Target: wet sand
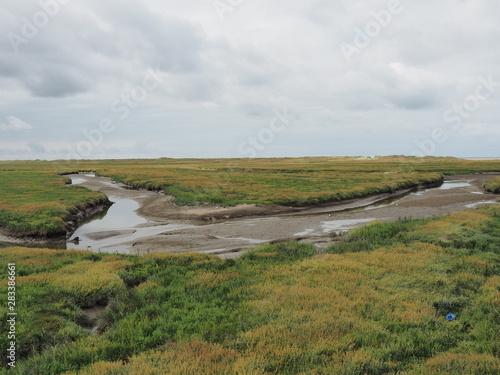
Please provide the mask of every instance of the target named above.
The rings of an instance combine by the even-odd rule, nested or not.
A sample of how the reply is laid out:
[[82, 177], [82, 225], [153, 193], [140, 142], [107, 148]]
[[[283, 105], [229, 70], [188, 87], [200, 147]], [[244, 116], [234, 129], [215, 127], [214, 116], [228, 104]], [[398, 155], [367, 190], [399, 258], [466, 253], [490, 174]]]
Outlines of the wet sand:
[[[111, 198], [131, 199], [137, 202], [139, 207], [135, 212], [144, 220], [140, 224], [109, 231], [103, 230], [84, 234], [90, 239], [105, 241], [101, 250], [137, 254], [143, 254], [149, 252], [174, 252], [197, 251], [218, 254], [224, 257], [238, 256], [242, 251], [268, 243], [291, 240], [315, 243], [320, 247], [326, 246], [333, 241], [329, 235], [333, 231], [342, 231], [358, 227], [375, 220], [388, 221], [404, 217], [420, 218], [444, 215], [474, 207], [479, 204], [497, 202], [498, 196], [483, 191], [484, 182], [495, 175], [467, 175], [447, 176], [445, 181], [455, 181], [451, 184], [446, 182], [441, 188], [421, 190], [416, 192], [402, 191], [395, 194], [385, 194], [334, 204], [315, 207], [296, 208], [279, 206], [264, 206], [242, 205], [230, 208], [214, 207], [177, 207], [170, 196], [155, 192], [129, 189], [122, 184], [113, 183], [110, 179], [78, 175], [72, 177], [77, 178], [81, 186], [104, 192]], [[68, 248], [86, 248], [86, 243], [84, 239], [78, 246], [68, 246]], [[386, 200], [384, 205], [376, 206], [382, 200]]]

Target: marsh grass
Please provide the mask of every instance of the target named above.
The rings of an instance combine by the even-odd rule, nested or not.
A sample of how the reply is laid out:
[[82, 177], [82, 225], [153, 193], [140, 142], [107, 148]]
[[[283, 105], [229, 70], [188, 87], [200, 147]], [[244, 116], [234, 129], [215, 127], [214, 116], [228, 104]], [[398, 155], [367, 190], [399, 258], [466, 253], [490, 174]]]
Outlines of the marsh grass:
[[484, 186], [485, 190], [486, 190], [493, 193], [499, 194], [500, 192], [500, 177], [496, 177], [498, 178], [494, 178], [486, 182], [486, 183]]
[[0, 227], [7, 229], [11, 234], [21, 236], [51, 236], [66, 235], [65, 219], [87, 206], [107, 202], [105, 194], [90, 191], [82, 187], [74, 186], [67, 186], [67, 179], [52, 172], [33, 170], [0, 170]]
[[477, 252], [488, 252], [500, 254], [500, 220], [498, 209], [490, 207], [482, 210], [464, 211], [445, 217], [420, 219], [400, 218], [396, 221], [384, 223], [380, 222], [373, 222], [363, 227], [351, 231], [342, 237], [343, 242], [330, 245], [325, 251], [329, 253], [340, 253], [370, 250], [382, 246], [392, 246], [400, 244], [410, 244], [416, 241], [432, 244], [436, 244], [445, 248], [453, 248], [471, 254]]
[[[493, 206], [424, 221], [403, 219], [395, 223], [377, 223], [348, 233], [349, 243], [359, 243], [359, 247], [319, 254], [313, 244], [281, 243], [254, 250], [235, 260], [200, 254], [155, 254], [139, 257], [72, 251], [39, 250], [18, 248], [0, 250], [0, 262], [16, 262], [18, 269], [18, 310], [23, 317], [18, 326], [20, 356], [17, 368], [8, 374], [121, 374], [409, 374], [497, 374], [499, 370], [500, 342], [500, 261], [498, 249], [475, 242], [454, 247], [454, 241], [464, 228], [477, 237], [486, 236], [491, 245], [499, 241], [500, 208]], [[107, 305], [98, 322], [97, 334], [91, 334], [91, 328], [82, 315], [82, 308], [92, 303]], [[444, 316], [452, 311], [458, 318], [450, 323]], [[0, 346], [5, 347], [5, 335], [1, 333]], [[6, 288], [1, 287], [0, 298], [5, 298]]]

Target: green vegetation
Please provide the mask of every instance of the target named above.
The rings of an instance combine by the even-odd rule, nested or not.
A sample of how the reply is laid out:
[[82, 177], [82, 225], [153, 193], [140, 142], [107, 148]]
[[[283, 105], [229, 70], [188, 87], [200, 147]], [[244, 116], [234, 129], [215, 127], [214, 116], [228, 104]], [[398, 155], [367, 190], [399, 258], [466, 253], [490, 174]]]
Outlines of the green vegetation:
[[494, 178], [488, 181], [487, 182], [484, 187], [487, 191], [498, 194], [499, 192], [500, 194], [500, 177], [496, 177], [498, 178]]
[[103, 194], [90, 191], [82, 187], [72, 186], [67, 186], [68, 179], [60, 176], [52, 172], [46, 171], [33, 165], [25, 170], [11, 169], [2, 169], [3, 163], [0, 163], [0, 227], [7, 229], [12, 235], [37, 236], [54, 236], [66, 234], [65, 220], [78, 210], [90, 205], [107, 202], [107, 197]]
[[[500, 161], [471, 161], [452, 158], [438, 158], [382, 157], [375, 159], [348, 157], [319, 157], [311, 158], [242, 159], [181, 159], [125, 160], [79, 162], [71, 166], [70, 170], [86, 169], [95, 170], [98, 174], [107, 176], [136, 188], [144, 188], [152, 190], [162, 190], [175, 196], [178, 205], [215, 205], [230, 206], [242, 203], [259, 204], [276, 204], [296, 206], [307, 205], [344, 200], [380, 193], [392, 192], [399, 189], [415, 187], [421, 184], [434, 184], [442, 182], [444, 174], [488, 172], [500, 172]], [[58, 166], [59, 170], [68, 170], [67, 166]]]
[[374, 159], [343, 157], [260, 159], [175, 159], [133, 160], [64, 161], [0, 162], [0, 175], [2, 183], [0, 187], [0, 226], [18, 235], [56, 235], [64, 232], [64, 222], [68, 214], [83, 206], [103, 200], [104, 196], [76, 187], [64, 187], [63, 179], [56, 174], [76, 171], [95, 171], [100, 175], [107, 176], [136, 188], [164, 191], [175, 196], [177, 205], [215, 205], [230, 206], [242, 203], [263, 205], [276, 204], [292, 206], [311, 205], [327, 202], [333, 202], [380, 193], [394, 192], [399, 189], [410, 188], [423, 184], [436, 184], [442, 182], [444, 174], [491, 172], [500, 172], [500, 161], [471, 161], [452, 158], [418, 158], [394, 156]]
[[[369, 250], [383, 246], [389, 246], [394, 243], [410, 244], [417, 241], [435, 244], [444, 248], [451, 248], [484, 251], [500, 254], [500, 220], [496, 215], [492, 221], [484, 225], [479, 233], [476, 227], [469, 227], [472, 217], [484, 219], [475, 212], [463, 211], [447, 218], [433, 218], [414, 220], [403, 218], [393, 222], [383, 223], [375, 222], [354, 230], [343, 236], [343, 242], [329, 246], [326, 252], [333, 253], [342, 253]], [[443, 229], [446, 229], [447, 236], [442, 236]]]
[[[167, 374], [454, 374], [498, 374], [500, 366], [500, 206], [485, 206], [480, 209], [458, 213], [446, 217], [421, 220], [402, 219], [395, 223], [374, 223], [345, 235], [346, 245], [334, 245], [321, 255], [313, 245], [296, 243], [269, 245], [250, 252], [235, 261], [202, 254], [152, 254], [140, 257], [81, 252], [14, 248], [0, 250], [1, 264], [17, 263], [17, 311], [20, 317], [17, 328], [19, 355], [17, 368], [4, 374], [94, 374], [98, 375]], [[91, 319], [87, 309], [95, 304], [104, 306], [98, 320]], [[0, 347], [7, 347], [5, 326], [1, 324]], [[6, 300], [6, 276], [4, 272], [0, 298]], [[447, 313], [457, 314], [455, 322], [444, 319]]]

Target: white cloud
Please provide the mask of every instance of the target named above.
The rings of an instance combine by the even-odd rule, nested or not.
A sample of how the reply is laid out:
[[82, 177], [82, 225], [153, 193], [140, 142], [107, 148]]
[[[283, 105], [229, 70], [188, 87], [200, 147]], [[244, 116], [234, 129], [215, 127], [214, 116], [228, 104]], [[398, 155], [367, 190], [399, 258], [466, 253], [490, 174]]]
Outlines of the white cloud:
[[7, 123], [0, 123], [0, 130], [3, 131], [25, 131], [33, 129], [33, 127], [28, 123], [16, 117], [12, 116], [9, 116], [5, 119], [7, 119]]

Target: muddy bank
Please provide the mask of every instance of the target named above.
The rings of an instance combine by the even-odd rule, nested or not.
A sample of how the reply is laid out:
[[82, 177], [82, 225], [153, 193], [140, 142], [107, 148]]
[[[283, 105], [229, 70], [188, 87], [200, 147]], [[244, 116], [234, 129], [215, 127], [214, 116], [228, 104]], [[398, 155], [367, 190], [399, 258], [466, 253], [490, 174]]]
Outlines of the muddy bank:
[[66, 249], [66, 236], [63, 235], [59, 237], [40, 237], [24, 236], [15, 234], [3, 228], [0, 228], [0, 249], [5, 247], [16, 246], [28, 247], [37, 248], [47, 248], [62, 249]]
[[[311, 242], [322, 248], [332, 242], [330, 232], [347, 230], [364, 225], [375, 220], [385, 221], [396, 220], [400, 217], [418, 218], [444, 215], [489, 203], [495, 203], [498, 197], [483, 190], [484, 182], [494, 175], [460, 175], [446, 177], [443, 186], [436, 188], [423, 188], [415, 190], [404, 190], [394, 194], [385, 194], [327, 205], [308, 207], [257, 206], [245, 205], [230, 208], [214, 207], [176, 207], [172, 198], [161, 193], [142, 190], [132, 190], [107, 178], [97, 178], [76, 176], [81, 185], [105, 193], [120, 204], [120, 200], [137, 202], [129, 207], [130, 214], [114, 215], [116, 223], [102, 227], [99, 223], [79, 228], [83, 241], [76, 248], [103, 251], [139, 254], [150, 252], [174, 252], [195, 251], [216, 254], [226, 257], [236, 256], [247, 249], [278, 241], [296, 241]], [[110, 213], [117, 208], [112, 206]], [[114, 217], [108, 213], [108, 218]]]
[[66, 239], [70, 238], [80, 225], [89, 220], [99, 215], [105, 215], [106, 211], [112, 206], [113, 202], [108, 199], [106, 201], [93, 204], [89, 204], [82, 208], [79, 208], [76, 212], [69, 215], [64, 219], [66, 227]]
[[357, 207], [369, 205], [379, 201], [400, 197], [418, 189], [437, 187], [443, 182], [431, 184], [421, 184], [411, 188], [403, 189], [398, 190], [392, 193], [386, 193], [374, 194], [359, 198], [328, 202], [315, 205], [293, 206], [286, 206], [273, 204], [269, 205], [263, 205], [243, 204], [232, 207], [204, 206], [177, 206], [174, 202], [174, 197], [170, 196], [152, 197], [143, 200], [140, 208], [137, 212], [141, 215], [155, 221], [172, 220], [182, 220], [194, 223], [214, 223], [237, 218], [262, 217], [289, 214], [309, 213], [315, 211], [340, 211]]

